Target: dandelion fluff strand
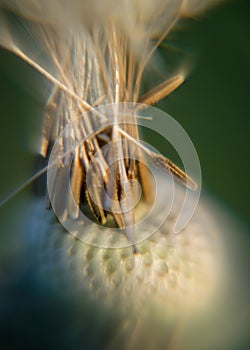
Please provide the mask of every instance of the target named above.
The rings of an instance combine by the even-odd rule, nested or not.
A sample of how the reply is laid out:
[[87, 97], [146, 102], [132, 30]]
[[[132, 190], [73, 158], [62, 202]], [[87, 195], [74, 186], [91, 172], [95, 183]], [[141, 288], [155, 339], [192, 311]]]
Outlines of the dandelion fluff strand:
[[[64, 3], [56, 1], [46, 7], [36, 1], [23, 3], [21, 7], [18, 2], [2, 3], [3, 8], [12, 11], [22, 17], [21, 24], [25, 31], [30, 34], [34, 42], [42, 51], [47, 53], [46, 58], [42, 55], [41, 64], [35, 50], [28, 50], [23, 43], [23, 39], [18, 32], [5, 34], [8, 27], [6, 21], [1, 22], [5, 25], [2, 36], [4, 45], [34, 67], [55, 85], [48, 102], [44, 121], [43, 134], [40, 153], [45, 159], [48, 155], [48, 149], [70, 122], [87, 111], [91, 111], [92, 115], [85, 114], [84, 123], [62, 140], [62, 144], [58, 156], [61, 161], [61, 167], [69, 166], [72, 157], [63, 157], [70, 149], [70, 144], [80, 137], [84, 138], [95, 129], [95, 118], [100, 117], [94, 107], [100, 104], [116, 103], [129, 101], [136, 102], [140, 99], [140, 87], [144, 70], [160, 42], [173, 26], [182, 13], [183, 1], [160, 1], [156, 4], [146, 3], [142, 11], [140, 1], [130, 2], [112, 3], [106, 16], [99, 20], [98, 10], [90, 22], [86, 20], [86, 7], [84, 2], [80, 12], [78, 1], [71, 11], [66, 11], [67, 7], [62, 11], [61, 7]], [[113, 199], [119, 199], [125, 192], [129, 198], [134, 196], [132, 187], [128, 183], [128, 179], [140, 179], [142, 168], [134, 161], [118, 162], [114, 169], [114, 175], [107, 176], [108, 161], [99, 150], [101, 141], [96, 135], [79, 146], [78, 157], [73, 160], [76, 176], [73, 172], [72, 184], [75, 191], [74, 196], [77, 202], [80, 203], [81, 189], [93, 155], [98, 153], [98, 162], [92, 175], [91, 185], [95, 192], [100, 188], [99, 177], [104, 178], [106, 186]], [[134, 220], [134, 214], [127, 211], [128, 203], [122, 209], [118, 204], [115, 209], [122, 212], [116, 215], [114, 208], [110, 208], [118, 227], [125, 227], [128, 236], [132, 238], [134, 234], [127, 229]], [[107, 213], [102, 208], [104, 204], [100, 193], [91, 198], [86, 188], [86, 197], [93, 213], [102, 224], [107, 222]], [[140, 153], [132, 146], [128, 147], [126, 139], [123, 147], [115, 151], [122, 158]], [[116, 112], [114, 110], [113, 128], [109, 132], [110, 141], [119, 143], [122, 139], [117, 128]], [[67, 204], [67, 194], [64, 199], [60, 204], [57, 213], [59, 219], [65, 221], [68, 215], [77, 217], [78, 211], [66, 213], [62, 206]], [[136, 126], [125, 125], [124, 129], [129, 133], [131, 137], [138, 138], [138, 131]], [[65, 180], [58, 175], [55, 193], [64, 191]], [[144, 170], [142, 183], [144, 196], [148, 198], [147, 191], [149, 180], [145, 181], [148, 176]], [[128, 12], [130, 21], [124, 21], [123, 10]], [[58, 22], [49, 17], [54, 14]], [[44, 59], [48, 59], [49, 63], [44, 66]], [[88, 9], [92, 6], [101, 4], [93, 2]], [[156, 37], [156, 45], [151, 41]], [[177, 81], [184, 81], [177, 76]]]

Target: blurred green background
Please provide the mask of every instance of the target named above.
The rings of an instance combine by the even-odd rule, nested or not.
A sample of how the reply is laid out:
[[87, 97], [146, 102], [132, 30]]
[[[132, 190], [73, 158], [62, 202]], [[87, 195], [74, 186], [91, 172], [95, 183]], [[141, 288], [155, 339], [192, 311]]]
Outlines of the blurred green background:
[[197, 150], [201, 164], [203, 179], [203, 189], [216, 196], [243, 219], [249, 219], [250, 210], [249, 201], [249, 176], [250, 120], [250, 1], [227, 1], [224, 6], [217, 8], [198, 19], [190, 21], [183, 29], [173, 35], [174, 40], [188, 58], [190, 55], [196, 58], [196, 62], [185, 83], [172, 95], [164, 102], [159, 105], [175, 117], [189, 134]]

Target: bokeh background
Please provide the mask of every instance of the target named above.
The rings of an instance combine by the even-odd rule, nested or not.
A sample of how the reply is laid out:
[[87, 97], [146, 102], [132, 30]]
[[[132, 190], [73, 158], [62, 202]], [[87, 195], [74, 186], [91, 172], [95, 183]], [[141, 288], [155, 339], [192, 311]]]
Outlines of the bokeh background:
[[[190, 69], [185, 83], [169, 97], [157, 105], [174, 117], [185, 129], [194, 143], [200, 159], [203, 177], [203, 191], [214, 197], [244, 224], [249, 223], [250, 208], [249, 203], [249, 187], [250, 113], [250, 4], [248, 0], [238, 0], [236, 1], [225, 1], [225, 5], [219, 7], [199, 17], [184, 21], [171, 35], [167, 43], [180, 59], [187, 62]], [[49, 94], [49, 85], [38, 73], [12, 54], [0, 49], [0, 187], [0, 201], [34, 173], [35, 151], [41, 127], [44, 105]], [[0, 253], [0, 283], [7, 288], [9, 281], [15, 280], [15, 272], [10, 266], [24, 262], [24, 250], [18, 217], [15, 213], [17, 208], [20, 216], [25, 212], [25, 202], [30, 196], [31, 189], [26, 189], [0, 209], [0, 232], [1, 236]], [[239, 345], [239, 349], [248, 348], [249, 342], [245, 341]]]

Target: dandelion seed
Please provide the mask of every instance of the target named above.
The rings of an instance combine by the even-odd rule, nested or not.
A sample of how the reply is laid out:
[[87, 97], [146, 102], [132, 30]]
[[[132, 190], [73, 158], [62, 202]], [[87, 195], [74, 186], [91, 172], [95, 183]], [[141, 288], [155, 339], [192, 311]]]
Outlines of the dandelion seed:
[[[141, 103], [152, 105], [172, 92], [183, 82], [183, 76], [179, 75], [170, 78], [143, 96], [140, 96], [140, 87], [146, 67], [153, 58], [159, 45], [180, 17], [195, 9], [195, 5], [190, 2], [177, 1], [173, 2], [158, 0], [156, 4], [148, 1], [142, 5], [140, 0], [106, 4], [98, 1], [92, 3], [76, 1], [69, 9], [66, 2], [63, 9], [60, 1], [52, 1], [46, 8], [42, 2], [26, 0], [21, 5], [16, 1], [10, 2], [2, 1], [2, 21], [3, 33], [0, 39], [0, 43], [17, 55], [39, 72], [54, 85], [46, 107], [40, 151], [42, 157], [47, 158], [51, 147], [68, 124], [85, 113], [84, 121], [63, 138], [58, 159], [62, 167], [69, 166], [72, 160], [71, 145], [73, 141], [93, 133], [84, 143], [79, 145], [73, 158], [71, 181], [73, 196], [79, 207], [86, 200], [94, 216], [103, 224], [107, 221], [108, 212], [104, 209], [103, 194], [100, 188], [100, 178], [104, 179], [106, 190], [111, 199], [112, 204], [110, 210], [118, 227], [124, 228], [131, 241], [134, 242], [134, 234], [129, 227], [134, 225], [134, 210], [128, 210], [133, 200], [133, 190], [129, 180], [136, 180], [141, 183], [144, 200], [149, 200], [150, 177], [147, 169], [142, 167], [143, 154], [138, 146], [139, 132], [136, 125], [123, 124], [122, 131], [118, 125], [118, 110], [113, 109], [112, 126], [95, 135], [95, 119], [106, 117], [100, 114], [97, 107], [103, 104], [126, 102]], [[65, 221], [68, 216], [78, 218], [79, 208], [73, 211], [67, 196], [69, 188], [65, 188], [65, 180], [58, 174], [54, 186], [55, 195], [65, 193], [60, 201], [60, 210], [56, 211], [60, 220]], [[148, 151], [154, 163], [162, 169], [166, 169], [184, 184], [194, 189], [194, 182], [181, 170], [171, 162]], [[33, 44], [41, 50], [42, 56], [37, 56], [36, 51], [23, 43], [17, 29], [11, 25], [10, 15], [18, 16], [19, 28], [31, 37]], [[113, 156], [110, 151], [105, 156], [101, 151], [102, 146], [113, 142], [117, 144], [113, 149], [121, 160], [110, 168], [109, 163]], [[85, 178], [93, 158], [97, 153], [98, 158], [92, 172], [91, 185], [94, 195], [90, 195], [89, 190], [86, 186]], [[134, 160], [138, 154], [142, 161]], [[123, 15], [126, 10], [128, 22]], [[93, 17], [85, 15], [94, 12]], [[201, 5], [208, 5], [208, 0]], [[120, 202], [123, 197], [127, 200]], [[133, 141], [128, 143], [128, 138]]]

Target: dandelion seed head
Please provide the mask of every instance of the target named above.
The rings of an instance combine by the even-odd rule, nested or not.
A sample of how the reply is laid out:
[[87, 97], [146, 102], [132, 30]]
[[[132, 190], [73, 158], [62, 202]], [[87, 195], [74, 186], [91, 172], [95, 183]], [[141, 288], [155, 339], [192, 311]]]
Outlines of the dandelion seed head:
[[[76, 128], [68, 129], [58, 143], [58, 162], [61, 172], [56, 174], [52, 191], [62, 194], [57, 210], [59, 219], [66, 221], [69, 215], [76, 219], [79, 213], [83, 191], [85, 196], [85, 204], [103, 224], [109, 219], [101, 201], [99, 176], [107, 177], [107, 189], [113, 200], [122, 198], [127, 189], [130, 196], [137, 192], [134, 187], [127, 186], [127, 180], [139, 178], [146, 197], [150, 197], [151, 184], [143, 166], [128, 161], [129, 155], [137, 152], [135, 143], [128, 142], [129, 137], [137, 141], [138, 133], [136, 122], [133, 128], [124, 126], [120, 135], [115, 128], [106, 128], [76, 149], [73, 156], [70, 152], [75, 141], [84, 139], [85, 135], [94, 132], [98, 118], [105, 118], [104, 114], [98, 113], [98, 106], [113, 104], [112, 116], [116, 125], [116, 107], [121, 102], [136, 102], [141, 101], [156, 102], [182, 83], [187, 70], [184, 66], [178, 70], [178, 74], [152, 90], [145, 96], [141, 96], [141, 87], [147, 66], [157, 61], [157, 48], [162, 39], [173, 29], [180, 18], [194, 16], [217, 1], [188, 0], [124, 1], [105, 0], [81, 1], [38, 0], [8, 1], [2, 0], [0, 5], [2, 10], [0, 25], [0, 44], [27, 62], [52, 84], [45, 110], [41, 139], [40, 154], [44, 159], [48, 158], [51, 148], [67, 125], [77, 118], [81, 121]], [[104, 317], [105, 323], [111, 313], [119, 319], [118, 335], [114, 334], [124, 347], [133, 349], [166, 347], [178, 327], [177, 321], [184, 324], [179, 333], [184, 337], [174, 349], [182, 349], [189, 339], [189, 324], [197, 326], [201, 317], [206, 322], [210, 310], [216, 314], [216, 307], [226, 293], [223, 276], [227, 270], [226, 250], [223, 246], [226, 241], [220, 223], [216, 222], [214, 213], [201, 203], [196, 214], [180, 235], [174, 235], [174, 226], [180, 205], [160, 227], [157, 214], [147, 226], [158, 229], [147, 239], [139, 242], [136, 251], [128, 247], [117, 249], [99, 248], [100, 242], [106, 242], [110, 247], [120, 239], [109, 227], [104, 228], [102, 238], [92, 225], [83, 224], [84, 233], [96, 246], [77, 241], [77, 231], [68, 235], [56, 221], [52, 213], [45, 210], [43, 200], [34, 199], [29, 216], [27, 240], [35, 261], [41, 285], [53, 287], [59, 295], [65, 295], [85, 306], [93, 301], [97, 306], [93, 316], [94, 322]], [[106, 171], [110, 154], [100, 152], [101, 146], [123, 137], [126, 147], [116, 149], [118, 154], [124, 152], [123, 159], [112, 173]], [[132, 218], [124, 216], [129, 205], [117, 208], [110, 203], [110, 212], [116, 214], [111, 218], [123, 229]], [[72, 159], [71, 176], [71, 188], [79, 210], [73, 211], [68, 200], [68, 187], [63, 173]], [[216, 342], [216, 331], [212, 336], [205, 326], [200, 338], [198, 332], [193, 332], [192, 337], [202, 345]], [[92, 160], [97, 154], [90, 180], [95, 190], [93, 200], [85, 185], [86, 174]], [[182, 171], [172, 164], [172, 169], [184, 183], [195, 183]], [[155, 156], [162, 169], [168, 169], [171, 163], [163, 157]], [[156, 203], [159, 215], [167, 208]], [[226, 324], [226, 331], [232, 329], [222, 317]], [[148, 328], [155, 330], [152, 338]], [[100, 314], [105, 308], [105, 315]], [[224, 334], [220, 339], [224, 342]]]

